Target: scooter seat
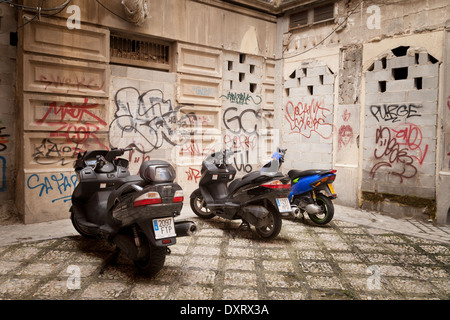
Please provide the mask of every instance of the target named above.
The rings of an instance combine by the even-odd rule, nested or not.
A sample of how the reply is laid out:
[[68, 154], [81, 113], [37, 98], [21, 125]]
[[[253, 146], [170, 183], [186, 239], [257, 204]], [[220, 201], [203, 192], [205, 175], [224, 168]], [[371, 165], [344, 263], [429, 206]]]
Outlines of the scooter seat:
[[127, 183], [137, 183], [145, 181], [138, 175], [131, 175], [123, 178], [120, 178], [114, 182], [115, 189], [117, 189], [121, 186]]
[[309, 170], [291, 170], [288, 172], [288, 176], [292, 179], [311, 175], [322, 174], [328, 173], [330, 170], [324, 170], [313, 169]]
[[266, 172], [258, 171], [254, 171], [245, 175], [241, 178], [238, 178], [231, 182], [228, 188], [230, 194], [232, 193], [239, 188], [252, 183], [259, 183], [273, 179], [273, 178], [282, 177], [282, 173], [276, 173], [270, 174]]

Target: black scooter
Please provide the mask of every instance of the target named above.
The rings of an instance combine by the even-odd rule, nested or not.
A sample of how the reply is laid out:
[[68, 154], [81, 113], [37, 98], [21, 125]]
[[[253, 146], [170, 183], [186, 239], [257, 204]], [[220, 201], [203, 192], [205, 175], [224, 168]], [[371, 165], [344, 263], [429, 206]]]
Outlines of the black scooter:
[[227, 160], [238, 151], [225, 150], [210, 154], [202, 163], [201, 176], [199, 183], [199, 188], [192, 192], [190, 199], [190, 204], [194, 213], [201, 218], [208, 219], [217, 216], [230, 220], [242, 219], [242, 223], [236, 232], [243, 228], [253, 225], [260, 236], [267, 239], [276, 237], [280, 232], [282, 224], [282, 216], [291, 214], [291, 206], [288, 198], [291, 186], [289, 178], [284, 177], [278, 170], [277, 162], [273, 161], [273, 165], [270, 170], [251, 172], [235, 180], [236, 170]]
[[175, 244], [177, 236], [189, 236], [196, 232], [196, 224], [190, 221], [174, 221], [174, 217], [179, 216], [183, 203], [183, 190], [178, 184], [173, 182], [175, 178], [175, 170], [168, 162], [157, 160], [145, 161], [140, 168], [140, 175], [131, 175], [127, 169], [128, 161], [119, 157], [132, 148], [120, 149], [115, 148], [111, 150], [101, 150], [87, 151], [83, 154], [79, 153], [74, 166], [79, 182], [72, 195], [71, 218], [74, 227], [82, 236], [90, 238], [103, 238], [115, 246], [116, 250], [105, 262], [102, 267], [101, 274], [109, 263], [116, 260], [120, 252], [133, 261], [136, 267], [144, 273], [149, 275], [156, 274], [164, 266], [166, 254], [170, 252], [168, 246]]

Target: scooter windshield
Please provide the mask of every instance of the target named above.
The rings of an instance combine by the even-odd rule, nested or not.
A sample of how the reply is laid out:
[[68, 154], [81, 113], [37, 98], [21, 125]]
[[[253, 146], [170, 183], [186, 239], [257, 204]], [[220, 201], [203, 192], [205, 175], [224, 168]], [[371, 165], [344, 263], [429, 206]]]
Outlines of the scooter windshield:
[[261, 172], [271, 173], [275, 173], [279, 171], [281, 165], [281, 161], [283, 157], [283, 156], [279, 151], [275, 151], [271, 156], [272, 160], [267, 163], [261, 168]]
[[275, 173], [279, 171], [279, 161], [275, 159], [272, 159], [271, 161], [267, 163], [261, 168], [261, 172], [268, 173]]

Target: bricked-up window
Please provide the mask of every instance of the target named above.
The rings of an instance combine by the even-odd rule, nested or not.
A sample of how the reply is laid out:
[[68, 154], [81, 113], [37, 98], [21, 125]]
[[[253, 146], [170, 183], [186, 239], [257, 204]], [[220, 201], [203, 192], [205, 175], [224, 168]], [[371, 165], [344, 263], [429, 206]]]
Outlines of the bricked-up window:
[[110, 35], [110, 59], [112, 63], [124, 64], [165, 70], [169, 70], [170, 66], [170, 44], [161, 41], [150, 39], [142, 39], [127, 37], [120, 35]]

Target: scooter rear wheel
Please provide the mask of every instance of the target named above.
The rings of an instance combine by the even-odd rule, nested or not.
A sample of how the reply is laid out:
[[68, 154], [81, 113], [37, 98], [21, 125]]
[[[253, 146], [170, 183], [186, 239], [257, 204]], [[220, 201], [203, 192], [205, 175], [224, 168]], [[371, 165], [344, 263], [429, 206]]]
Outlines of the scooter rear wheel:
[[167, 247], [159, 247], [151, 245], [145, 236], [141, 236], [140, 238], [143, 243], [141, 244], [148, 246], [148, 255], [143, 259], [135, 260], [134, 263], [141, 273], [149, 276], [157, 274], [163, 267], [164, 265], [167, 252]]
[[268, 225], [261, 227], [255, 228], [257, 233], [263, 238], [266, 239], [270, 239], [274, 238], [280, 233], [282, 225], [282, 219], [281, 215], [277, 212], [275, 208], [267, 208], [269, 211], [269, 216], [270, 222]]
[[205, 203], [205, 202], [202, 196], [197, 196], [195, 197], [190, 199], [190, 204], [191, 208], [195, 214], [199, 217], [203, 219], [210, 219], [212, 218], [216, 215], [212, 213], [211, 214], [210, 209], [206, 208]]
[[313, 222], [319, 225], [324, 225], [330, 222], [332, 219], [334, 215], [334, 206], [331, 200], [326, 196], [320, 193], [316, 193], [316, 203], [320, 206], [322, 210], [321, 214], [312, 214], [308, 213], [308, 215]]

